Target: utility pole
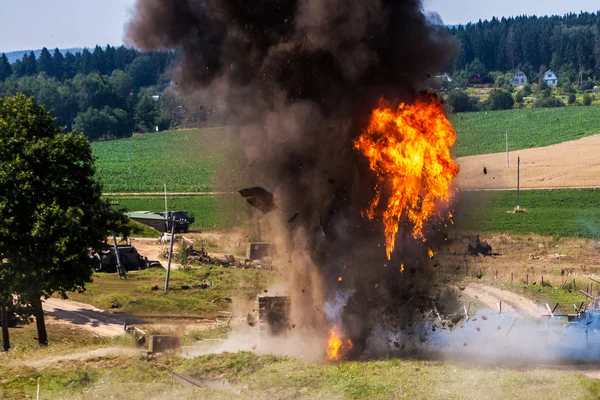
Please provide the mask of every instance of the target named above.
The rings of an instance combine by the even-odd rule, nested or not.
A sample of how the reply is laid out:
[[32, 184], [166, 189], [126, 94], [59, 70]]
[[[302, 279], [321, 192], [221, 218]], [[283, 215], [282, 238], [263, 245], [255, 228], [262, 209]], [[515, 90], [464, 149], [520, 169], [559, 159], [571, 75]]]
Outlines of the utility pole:
[[167, 193], [166, 182], [164, 185], [164, 191], [165, 207], [165, 217], [168, 211], [167, 200]]
[[117, 261], [117, 271], [120, 278], [123, 277], [127, 278], [126, 277], [126, 272], [122, 265], [120, 258], [118, 246], [116, 236], [114, 231], [112, 232], [113, 240], [113, 244]]
[[520, 210], [520, 155], [518, 158], [518, 165], [517, 184], [517, 210]]
[[508, 140], [508, 127], [506, 130], [506, 156], [507, 168], [509, 168], [509, 157]]
[[165, 282], [165, 286], [164, 293], [166, 294], [168, 293], [170, 276], [171, 267], [171, 263], [173, 251], [174, 237], [175, 224], [175, 220], [173, 217], [171, 220], [171, 235], [169, 248], [168, 261], [167, 272]]
[[5, 352], [9, 351], [10, 345], [9, 341], [8, 320], [8, 316], [6, 302], [2, 302], [0, 305], [0, 314], [2, 330], [2, 337], [3, 349]]

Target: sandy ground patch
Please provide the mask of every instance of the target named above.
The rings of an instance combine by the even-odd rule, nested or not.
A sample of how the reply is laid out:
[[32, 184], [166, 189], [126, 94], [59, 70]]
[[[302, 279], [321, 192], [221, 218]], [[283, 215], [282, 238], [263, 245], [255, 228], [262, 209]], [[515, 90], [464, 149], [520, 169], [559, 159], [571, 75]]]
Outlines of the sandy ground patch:
[[538, 319], [547, 311], [531, 300], [512, 292], [485, 285], [472, 283], [464, 287], [463, 293], [468, 296], [476, 299], [485, 304], [487, 308], [493, 311], [498, 311], [498, 303], [502, 301], [502, 308], [503, 312], [515, 312], [523, 317], [531, 319]]
[[43, 307], [46, 316], [56, 322], [61, 323], [73, 324], [102, 336], [117, 336], [125, 333], [124, 328], [124, 321], [114, 314], [97, 308], [87, 304], [55, 298], [49, 298], [44, 300]]
[[[498, 153], [463, 157], [456, 159], [461, 169], [457, 179], [457, 186], [461, 189], [516, 189], [517, 181], [517, 156], [521, 157], [521, 187], [545, 189], [556, 188], [567, 188], [600, 187], [600, 134], [589, 137], [545, 147], [515, 151], [509, 153], [510, 167], [507, 169], [506, 153]], [[485, 167], [487, 174], [483, 173]]]

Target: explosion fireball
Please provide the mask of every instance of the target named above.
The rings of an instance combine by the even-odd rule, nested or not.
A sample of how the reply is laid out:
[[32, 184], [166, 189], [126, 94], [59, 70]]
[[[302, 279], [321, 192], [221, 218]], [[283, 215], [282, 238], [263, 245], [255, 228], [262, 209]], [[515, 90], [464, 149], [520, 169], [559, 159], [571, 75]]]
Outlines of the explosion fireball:
[[341, 338], [338, 328], [334, 325], [329, 332], [329, 337], [327, 351], [327, 359], [331, 361], [336, 361], [340, 359], [340, 351], [348, 351], [352, 349], [353, 345], [352, 340], [348, 339], [344, 342]]
[[[378, 215], [382, 215], [385, 228], [386, 253], [390, 260], [401, 219], [404, 214], [413, 225], [412, 232], [414, 238], [423, 238], [423, 226], [436, 211], [436, 201], [447, 202], [452, 197], [451, 184], [458, 173], [459, 168], [450, 155], [450, 149], [456, 140], [456, 134], [445, 115], [442, 100], [429, 93], [412, 104], [401, 103], [395, 110], [382, 98], [379, 107], [372, 111], [369, 125], [353, 144], [368, 159], [371, 170], [375, 172], [378, 178], [375, 195], [365, 213], [366, 217], [372, 220]], [[389, 196], [384, 210], [380, 207], [383, 192]]]

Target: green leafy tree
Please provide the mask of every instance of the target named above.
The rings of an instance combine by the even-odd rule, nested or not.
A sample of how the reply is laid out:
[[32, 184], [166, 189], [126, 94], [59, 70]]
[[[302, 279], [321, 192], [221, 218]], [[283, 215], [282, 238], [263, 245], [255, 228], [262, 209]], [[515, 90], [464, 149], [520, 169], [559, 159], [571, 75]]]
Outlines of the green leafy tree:
[[24, 302], [29, 304], [36, 319], [39, 343], [44, 346], [48, 341], [45, 326], [41, 297], [58, 293], [65, 297], [68, 291], [83, 291], [92, 274], [94, 261], [89, 256], [89, 248], [99, 250], [104, 240], [111, 230], [121, 231], [126, 229], [126, 218], [101, 199], [101, 188], [94, 178], [93, 156], [87, 138], [72, 133], [63, 134], [47, 111], [34, 101], [22, 95], [0, 99], [0, 210], [0, 279], [11, 280], [10, 290]]
[[495, 89], [490, 92], [489, 98], [484, 102], [484, 108], [490, 110], [505, 110], [513, 108], [515, 102], [512, 96], [508, 91], [499, 89]]
[[157, 69], [153, 62], [152, 57], [145, 55], [136, 58], [132, 63], [127, 66], [125, 70], [130, 76], [135, 87], [138, 88], [155, 85], [157, 81]]
[[469, 96], [466, 92], [458, 90], [452, 90], [448, 96], [446, 102], [450, 107], [452, 112], [456, 113], [473, 111], [477, 111], [477, 99]]
[[82, 132], [92, 140], [105, 139], [112, 139], [122, 137], [130, 136], [132, 131], [133, 125], [127, 114], [124, 110], [111, 108], [107, 106], [102, 109], [98, 109], [90, 108], [84, 112], [78, 114], [74, 122], [74, 130]]
[[142, 90], [138, 96], [138, 100], [134, 110], [134, 118], [136, 126], [136, 129], [146, 132], [152, 131], [159, 121], [160, 116], [159, 103], [152, 97], [157, 93], [151, 88], [146, 88]]

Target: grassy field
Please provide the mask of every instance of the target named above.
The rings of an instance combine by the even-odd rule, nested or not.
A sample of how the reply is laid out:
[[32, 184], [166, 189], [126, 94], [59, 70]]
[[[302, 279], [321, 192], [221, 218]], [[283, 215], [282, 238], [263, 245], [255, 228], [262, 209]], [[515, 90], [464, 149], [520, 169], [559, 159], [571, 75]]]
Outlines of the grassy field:
[[104, 192], [159, 192], [163, 190], [163, 185], [167, 183], [167, 190], [176, 192], [228, 190], [243, 184], [242, 150], [235, 135], [231, 129], [223, 127], [160, 132], [134, 136], [128, 139], [92, 143], [92, 150], [97, 159], [97, 176], [102, 183]]
[[[125, 356], [66, 362], [39, 371], [25, 366], [0, 366], [0, 374], [3, 383], [0, 387], [0, 398], [17, 399], [35, 396], [36, 378], [41, 377], [41, 398], [81, 399], [86, 398], [140, 399], [148, 398], [215, 399], [291, 398], [300, 399], [529, 399], [537, 398], [552, 399], [596, 399], [600, 394], [600, 383], [575, 372], [536, 368], [514, 369], [503, 367], [460, 366], [440, 362], [396, 359], [373, 361], [318, 364], [285, 357], [240, 352], [203, 356], [185, 360], [177, 358], [162, 358], [148, 362]], [[204, 378], [226, 378], [237, 393], [214, 389], [183, 389], [177, 382], [170, 384], [171, 371]]]
[[493, 153], [505, 151], [505, 130], [509, 128], [509, 150], [515, 150], [545, 146], [600, 133], [600, 107], [574, 107], [531, 109], [521, 109], [487, 112], [463, 113], [452, 116], [451, 120], [457, 133], [457, 140], [454, 149], [454, 153], [457, 157], [471, 155]]
[[[182, 210], [194, 213], [196, 221], [190, 226], [193, 228], [208, 229], [215, 228], [229, 228], [243, 225], [248, 221], [249, 215], [249, 207], [243, 198], [237, 194], [230, 195], [212, 195], [190, 196], [167, 196], [168, 206], [170, 210]], [[123, 209], [129, 211], [147, 211], [164, 212], [165, 205], [163, 196], [153, 196], [123, 197], [120, 196], [107, 199], [113, 203], [119, 203], [114, 205], [117, 209]]]
[[[169, 210], [181, 210], [194, 213], [196, 220], [191, 226], [193, 228], [208, 229], [215, 228], [230, 228], [236, 226], [240, 226], [246, 223], [249, 217], [249, 207], [245, 200], [238, 194], [230, 195], [213, 195], [191, 196], [167, 196], [167, 201]], [[110, 198], [111, 203], [117, 203], [114, 207], [130, 211], [155, 211], [164, 212], [165, 208], [165, 198], [162, 196], [151, 196], [123, 197], [122, 196]]]
[[516, 191], [489, 192], [464, 192], [459, 195], [457, 212], [455, 220], [459, 228], [472, 231], [517, 234], [537, 233], [538, 235], [560, 237], [575, 236], [594, 238], [598, 238], [600, 234], [600, 190], [535, 190], [535, 191], [521, 191], [521, 207], [527, 209], [528, 213], [510, 214], [506, 212], [515, 208], [517, 196]]
[[[187, 270], [179, 269], [171, 272], [169, 295], [163, 293], [166, 270], [162, 269], [149, 269], [142, 271], [130, 272], [126, 280], [122, 280], [115, 274], [96, 273], [93, 278], [94, 282], [87, 285], [87, 290], [83, 293], [72, 293], [68, 295], [71, 300], [82, 302], [115, 312], [120, 312], [142, 317], [163, 316], [173, 316], [207, 318], [212, 318], [230, 310], [231, 302], [234, 297], [246, 300], [254, 299], [257, 294], [268, 287], [273, 277], [272, 273], [266, 271], [253, 269], [239, 269], [216, 267], [202, 267]], [[182, 289], [182, 287], [205, 282], [213, 282], [209, 289]]]

